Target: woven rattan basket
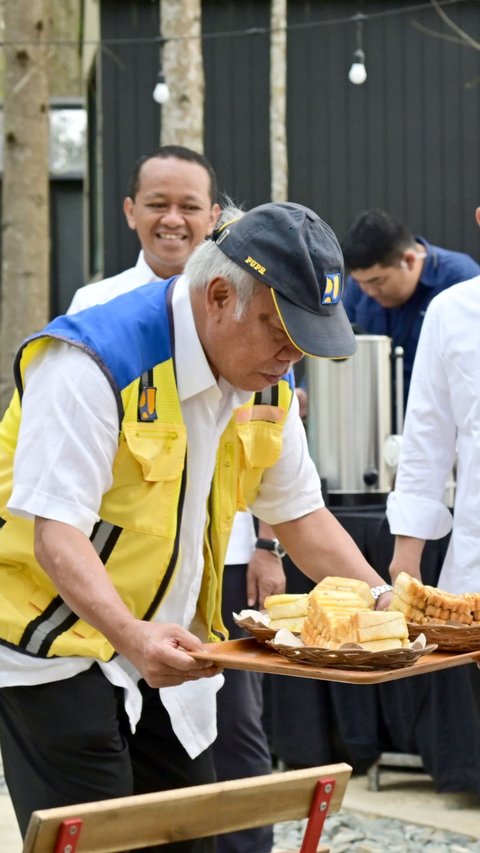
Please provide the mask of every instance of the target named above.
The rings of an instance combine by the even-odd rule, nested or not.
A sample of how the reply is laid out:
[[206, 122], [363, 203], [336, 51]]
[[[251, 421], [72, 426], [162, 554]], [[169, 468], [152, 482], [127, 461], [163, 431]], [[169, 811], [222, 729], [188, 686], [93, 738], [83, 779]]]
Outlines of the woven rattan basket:
[[424, 634], [428, 643], [435, 643], [439, 650], [452, 652], [456, 651], [460, 652], [464, 652], [480, 650], [480, 626], [467, 626], [456, 623], [447, 623], [439, 624], [435, 623], [429, 624], [419, 624], [408, 622], [409, 639], [412, 641], [420, 634]]
[[276, 630], [257, 622], [250, 617], [239, 619], [234, 615], [233, 617], [236, 624], [259, 641], [263, 643], [273, 638], [276, 634]]
[[267, 645], [282, 655], [299, 663], [313, 664], [318, 667], [332, 667], [344, 669], [360, 669], [365, 670], [396, 669], [411, 665], [421, 656], [435, 651], [437, 645], [431, 644], [416, 648], [409, 647], [393, 650], [374, 652], [359, 648], [347, 648], [332, 650], [310, 647], [296, 647], [283, 645], [267, 640]]

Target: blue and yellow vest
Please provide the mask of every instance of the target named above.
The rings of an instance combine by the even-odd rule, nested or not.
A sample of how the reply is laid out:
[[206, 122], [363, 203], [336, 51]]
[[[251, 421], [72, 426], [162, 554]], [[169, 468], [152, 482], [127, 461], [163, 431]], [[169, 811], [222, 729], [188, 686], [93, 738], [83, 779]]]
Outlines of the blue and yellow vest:
[[[148, 620], [156, 614], [180, 563], [179, 537], [186, 482], [187, 439], [175, 379], [173, 335], [169, 297], [172, 282], [155, 283], [75, 315], [56, 318], [43, 331], [24, 342], [14, 365], [18, 392], [0, 426], [0, 642], [39, 657], [78, 655], [108, 660], [115, 654], [111, 645], [99, 631], [71, 612], [33, 555], [33, 521], [11, 515], [5, 507], [12, 489], [12, 466], [21, 414], [20, 402], [25, 367], [54, 339], [74, 344], [90, 354], [108, 378], [117, 403], [119, 422], [118, 451], [114, 462], [112, 486], [103, 497], [98, 521], [90, 537], [121, 597], [136, 617]], [[235, 411], [220, 441], [209, 502], [204, 542], [204, 569], [198, 608], [212, 641], [227, 633], [221, 618], [221, 590], [224, 559], [235, 512], [248, 506], [255, 497], [264, 470], [275, 463], [281, 454], [283, 425], [292, 399], [292, 380], [289, 375], [268, 391], [254, 395], [248, 403]]]

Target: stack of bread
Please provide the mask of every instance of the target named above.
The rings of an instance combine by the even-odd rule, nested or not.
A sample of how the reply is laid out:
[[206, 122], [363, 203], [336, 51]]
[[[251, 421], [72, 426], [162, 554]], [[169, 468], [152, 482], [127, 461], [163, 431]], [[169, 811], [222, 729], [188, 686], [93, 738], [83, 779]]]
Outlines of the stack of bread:
[[355, 643], [371, 651], [382, 651], [401, 648], [409, 645], [408, 629], [404, 615], [400, 612], [388, 611], [358, 611], [352, 614], [346, 622], [339, 626], [338, 639], [340, 645]]
[[289, 630], [293, 633], [300, 633], [307, 613], [308, 599], [308, 594], [278, 594], [265, 597], [264, 605], [269, 618], [269, 627], [275, 630], [285, 628]]
[[408, 631], [404, 615], [398, 612], [374, 611], [374, 601], [368, 584], [362, 581], [344, 578], [328, 577], [318, 584], [309, 594], [307, 615], [301, 633], [302, 640], [306, 646], [333, 649], [337, 649], [345, 644], [354, 643], [372, 651], [395, 649], [408, 645]]
[[454, 594], [423, 584], [419, 580], [402, 571], [395, 581], [390, 610], [395, 610], [403, 613], [408, 621], [419, 624], [439, 623], [452, 621], [466, 625], [480, 625], [480, 593], [472, 593]]

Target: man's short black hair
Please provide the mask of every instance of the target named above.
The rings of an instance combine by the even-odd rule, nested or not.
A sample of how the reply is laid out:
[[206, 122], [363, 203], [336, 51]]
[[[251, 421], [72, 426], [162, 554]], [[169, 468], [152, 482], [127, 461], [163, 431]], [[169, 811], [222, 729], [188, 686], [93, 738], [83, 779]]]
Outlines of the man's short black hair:
[[135, 164], [131, 176], [128, 189], [128, 196], [134, 200], [139, 188], [141, 167], [149, 160], [155, 158], [165, 159], [172, 157], [189, 162], [197, 163], [205, 169], [209, 177], [210, 187], [210, 196], [212, 204], [216, 201], [217, 195], [217, 181], [215, 172], [213, 167], [204, 155], [192, 149], [178, 145], [164, 145], [140, 157]]
[[382, 210], [374, 209], [361, 212], [352, 223], [342, 243], [342, 249], [345, 265], [348, 270], [366, 269], [377, 264], [384, 266], [393, 266], [399, 262], [405, 250], [409, 248], [415, 248], [415, 239], [408, 229], [391, 215]]

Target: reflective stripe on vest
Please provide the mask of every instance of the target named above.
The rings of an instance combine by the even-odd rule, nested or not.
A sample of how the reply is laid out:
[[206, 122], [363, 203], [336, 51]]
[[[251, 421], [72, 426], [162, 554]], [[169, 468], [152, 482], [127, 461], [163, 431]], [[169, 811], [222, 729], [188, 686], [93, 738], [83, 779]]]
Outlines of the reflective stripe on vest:
[[[50, 604], [45, 611], [34, 620], [29, 623], [18, 645], [28, 653], [44, 655], [48, 654], [51, 645], [58, 636], [73, 625], [79, 618], [64, 601], [58, 595]], [[101, 560], [105, 563], [113, 549], [123, 529], [100, 520], [94, 527], [90, 539]]]

